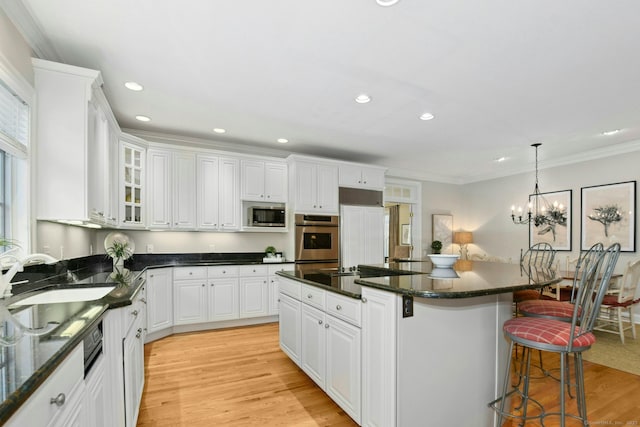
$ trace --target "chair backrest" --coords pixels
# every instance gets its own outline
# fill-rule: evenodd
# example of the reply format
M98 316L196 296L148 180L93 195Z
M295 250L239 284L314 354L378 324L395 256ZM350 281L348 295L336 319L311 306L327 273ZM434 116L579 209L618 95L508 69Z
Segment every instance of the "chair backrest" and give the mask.
M528 267L536 267L551 268L554 260L556 251L553 248L549 243L542 242L533 245L521 256L520 263L521 267L525 268Z
M574 306L570 336L574 338L592 331L604 296L609 286L609 283L619 257L620 251L620 243L615 243L602 252L600 254L596 261L591 264L583 274L579 285ZM573 340L570 340L568 351L571 352Z
M640 281L640 259L635 261L629 262L629 263L623 276L618 294L618 303L624 303L634 300L637 288Z
M589 266L596 262L601 253L604 251L604 247L602 243L596 243L590 248L586 251L581 253L577 261L574 275L571 295L570 302L574 304L577 293L577 285L581 280L581 276L588 271Z

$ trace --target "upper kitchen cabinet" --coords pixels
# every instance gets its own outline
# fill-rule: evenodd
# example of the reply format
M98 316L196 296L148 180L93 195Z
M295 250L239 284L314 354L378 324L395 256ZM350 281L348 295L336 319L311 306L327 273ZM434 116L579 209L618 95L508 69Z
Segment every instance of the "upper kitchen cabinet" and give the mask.
M240 226L240 184L239 161L235 159L205 154L197 154L197 225L200 230L238 230Z
M368 189L377 190L383 190L385 183L385 168L362 165L354 164L340 164L339 169L339 187L347 187Z
M271 202L285 203L287 200L287 165L283 162L278 162L254 160L241 160L241 199L248 201Z
M120 208L119 217L121 226L129 228L144 228L146 225L145 206L145 184L146 142L140 139L130 135L122 134L120 144L120 164L119 168L120 174L120 191L117 204Z
M154 148L150 148L147 152L147 177L148 197L147 201L148 215L148 227L159 229L196 229L196 154L191 152L175 151Z
M92 70L33 58L37 102L37 147L36 154L37 176L37 219L42 220L68 221L77 224L90 222L105 225L117 225L117 214L118 206L114 204L118 188L117 172L119 127L102 91L103 82L99 71Z
M338 194L338 168L337 164L308 157L290 156L288 159L291 171L289 180L292 197L292 201L295 213L320 213L330 215L336 215L339 213Z

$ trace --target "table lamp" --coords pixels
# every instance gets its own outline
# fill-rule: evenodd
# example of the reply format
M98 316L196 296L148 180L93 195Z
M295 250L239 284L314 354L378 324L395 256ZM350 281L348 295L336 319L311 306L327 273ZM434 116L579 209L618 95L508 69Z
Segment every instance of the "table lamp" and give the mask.
M472 232L464 231L457 231L459 232L454 232L453 243L460 245L460 259L456 262L455 269L459 271L468 271L472 269L472 262L468 258L468 253L467 246L469 243L473 243L473 237Z

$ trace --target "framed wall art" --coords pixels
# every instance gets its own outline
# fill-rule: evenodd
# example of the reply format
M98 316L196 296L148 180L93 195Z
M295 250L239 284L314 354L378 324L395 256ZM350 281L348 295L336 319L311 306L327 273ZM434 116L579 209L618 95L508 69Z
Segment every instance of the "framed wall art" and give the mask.
M556 251L571 251L572 247L572 214L571 210L572 204L572 190L563 190L565 191L550 192L541 194L546 203L544 214L541 222L537 225L532 221L529 225L529 246L542 242L549 243ZM533 195L530 195L529 201L531 202Z
M410 245L411 243L411 225L409 224L402 224L401 227L401 244L404 245Z
M598 242L602 242L606 247L616 242L621 244L621 251L628 252L635 252L635 234L636 180L618 183L581 188L581 249L586 250Z
M432 236L434 241L439 240L442 244L442 252L447 253L452 250L453 224L453 215L432 214Z

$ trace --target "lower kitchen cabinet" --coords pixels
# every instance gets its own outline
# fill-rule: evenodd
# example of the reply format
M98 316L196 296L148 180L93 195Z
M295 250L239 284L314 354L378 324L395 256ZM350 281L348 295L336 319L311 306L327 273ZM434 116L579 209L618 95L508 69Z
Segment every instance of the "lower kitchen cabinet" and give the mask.
M152 269L147 271L147 325L148 333L153 333L173 326L173 268L161 268L157 269Z
M280 347L296 364L300 366L301 336L301 302L281 292L279 293L279 335Z
M174 324L179 325L183 324L200 323L207 321L207 294L206 279L196 280L174 281Z
M361 375L360 359L361 353L361 334L360 329L306 304L302 304L301 325L302 342L301 347L301 368L340 406L357 422L360 422L360 415L361 389L360 385Z
M232 320L239 318L239 305L238 300L239 296L238 283L238 278L215 278L209 279L208 296L208 320L213 321Z
M351 417L359 424L361 419L361 377L362 335L360 327L361 323L361 301L298 282L287 278L279 277L279 328L281 349Z
M123 341L124 376L125 406L126 426L135 426L138 416L140 403L144 385L144 326L141 316L133 325L128 332Z
M105 381L105 360L103 355L98 358L92 367L91 370L85 379L86 389L84 405L86 409L86 425L93 427L110 427L107 423L107 418L106 414L107 408L107 399Z
M85 396L85 383L83 379L83 347L81 343L55 370L47 379L29 398L7 422L4 426L11 427L38 426L57 427L83 427L87 425L85 420L86 410L84 402ZM58 399L58 403L51 403L52 398Z
M239 286L240 294L240 318L255 317L259 317L268 315L268 292L269 288L267 282L267 276L262 277L246 277L240 278Z

